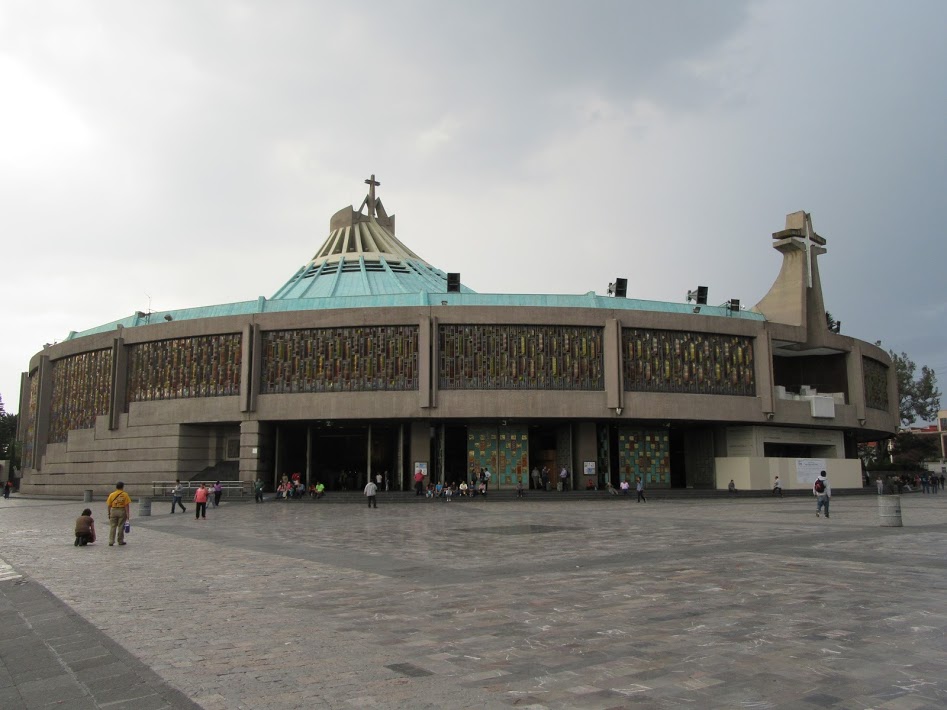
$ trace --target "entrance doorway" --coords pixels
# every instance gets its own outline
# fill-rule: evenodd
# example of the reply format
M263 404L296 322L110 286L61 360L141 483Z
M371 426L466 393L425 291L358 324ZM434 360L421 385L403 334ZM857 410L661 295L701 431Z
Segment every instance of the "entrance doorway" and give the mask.
M444 425L444 476L443 480L447 483L452 483L456 486L468 477L468 435L466 426L460 425Z
M558 482L557 455L557 427L545 425L531 425L529 431L529 465L530 471L537 466L541 473L545 470L548 476L547 490L555 490ZM530 475L530 488L535 488L535 483Z

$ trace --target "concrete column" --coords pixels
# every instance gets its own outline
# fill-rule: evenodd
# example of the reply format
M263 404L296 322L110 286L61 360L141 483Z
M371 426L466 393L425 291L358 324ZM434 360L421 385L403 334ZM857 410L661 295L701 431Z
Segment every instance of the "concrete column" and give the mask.
M893 364L887 368L886 377L888 393L888 412L893 418L894 428L901 427L900 411L899 402L900 402L897 379L897 374L895 365Z
M38 471L42 469L42 460L45 454L49 434L51 401L53 385L52 368L52 363L48 355L42 355L40 362L37 376L39 377L38 398L36 409L36 420L34 428L33 457L33 468Z
M623 406L623 354L621 348L621 322L617 319L607 319L604 326L603 335L604 380L606 395L606 408L611 409L616 409Z
M769 331L763 331L754 340L754 374L757 396L760 402L762 412L768 419L776 412L771 337Z
M853 348L846 356L846 366L848 397L848 403L854 405L857 419L860 425L864 425L866 418L866 410L863 361L861 349L856 341Z
M439 354L439 344L438 321L437 317L432 317L430 326L431 338L431 365L430 382L431 392L430 399L431 407L436 408L439 380L439 365L440 361Z
M597 462L598 446L597 448L596 426L594 422L578 422L574 428L575 438L574 447L576 463L574 470L573 480L577 482L577 490L584 490L588 479L584 474L584 461L590 461ZM596 471L595 483L597 484L599 471Z
M432 407L432 393L431 389L432 373L431 350L431 317L421 317L419 324L418 351L419 404L420 408L428 408Z
M404 430L404 423L398 425L397 459L396 474L398 482L398 486L397 490L405 491L404 480L404 467L403 463L404 459L404 447L405 443Z
M412 467L410 475L413 485L413 479L416 462L426 462L428 466L428 477L432 475L431 449L430 442L430 426L427 421L416 422L410 422L410 437L409 442L410 462Z
M256 420L240 422L240 479L244 481L254 481L261 476L266 480L269 473L269 463L272 452L272 434L269 426Z
M241 342L240 390L240 412L247 412L251 411L251 384L253 352L253 336L254 332L252 324L248 324L242 329Z
M306 434L306 445L307 449L306 456L305 482L307 487L308 488L312 481L312 458L313 454L312 429L311 425L307 425Z
M252 327L250 363L250 380L248 388L249 392L248 407L247 411L252 412L256 411L257 400L260 390L261 385L262 363L263 356L262 339L262 332L259 325L254 324Z
M127 390L128 366L128 353L122 334L124 330L119 330L119 336L113 340L112 354L113 358L112 380L109 415L109 430L117 430L120 425L120 415L124 413Z
M368 481L373 480L372 465L372 426L370 422L368 426L366 448L366 473Z

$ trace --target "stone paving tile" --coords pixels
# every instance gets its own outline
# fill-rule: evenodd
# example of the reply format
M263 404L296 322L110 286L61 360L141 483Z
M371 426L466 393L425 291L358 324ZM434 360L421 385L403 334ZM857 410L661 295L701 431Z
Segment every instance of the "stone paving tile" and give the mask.
M203 521L164 514L138 520L126 548L72 548L69 528L77 504L15 500L0 516L1 556L19 573L45 587L189 698L204 708L387 707L477 708L748 707L771 708L868 707L942 707L947 705L944 584L947 573L947 497L904 497L905 529L878 528L875 498L838 498L831 521L816 519L808 499L662 502L648 507L587 501L510 503L456 506L390 505L371 512L361 507L296 504L224 505ZM78 670L75 678L103 697L121 687L121 662ZM70 658L90 640L68 629L48 644ZM37 603L28 605L44 635L56 611ZM105 566L124 571L121 586L102 573ZM431 675L400 673L393 669L418 669Z

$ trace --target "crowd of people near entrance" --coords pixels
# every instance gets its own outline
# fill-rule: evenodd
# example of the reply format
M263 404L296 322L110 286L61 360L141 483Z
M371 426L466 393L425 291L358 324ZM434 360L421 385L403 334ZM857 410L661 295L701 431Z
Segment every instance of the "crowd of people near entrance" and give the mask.
M921 472L917 473L905 473L887 478L887 484L879 477L875 480L879 495L885 491L901 493L919 491L925 494L936 494L944 489L947 477L944 473L938 474L934 472Z

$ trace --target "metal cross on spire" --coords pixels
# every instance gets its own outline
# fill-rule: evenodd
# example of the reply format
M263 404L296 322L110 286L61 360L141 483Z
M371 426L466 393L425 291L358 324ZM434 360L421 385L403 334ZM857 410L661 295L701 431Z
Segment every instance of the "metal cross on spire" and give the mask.
M368 180L363 181L369 185L368 205L369 209L369 215L374 215L376 198L375 195L375 187L380 186L380 182L375 180L375 176L373 173Z

